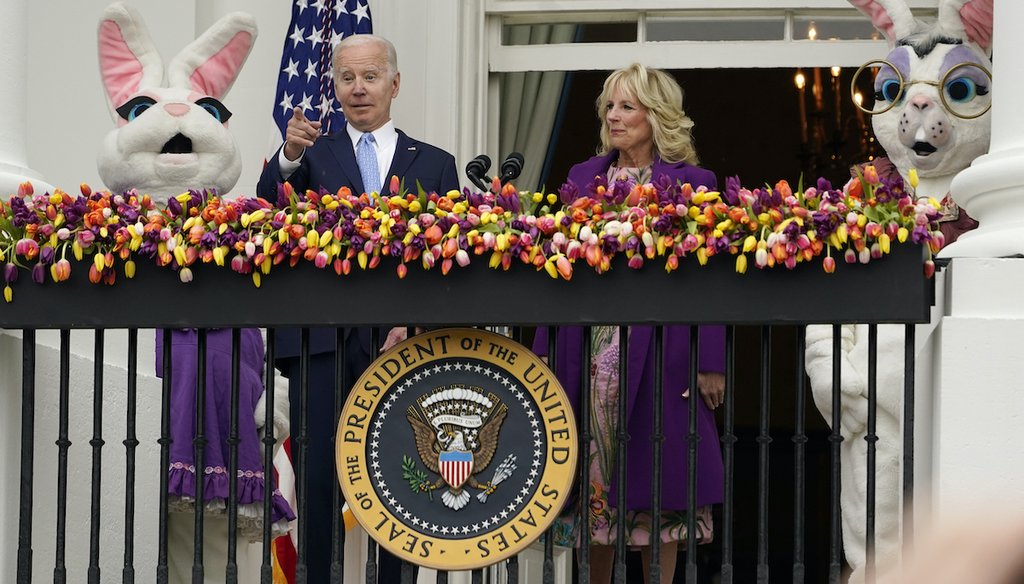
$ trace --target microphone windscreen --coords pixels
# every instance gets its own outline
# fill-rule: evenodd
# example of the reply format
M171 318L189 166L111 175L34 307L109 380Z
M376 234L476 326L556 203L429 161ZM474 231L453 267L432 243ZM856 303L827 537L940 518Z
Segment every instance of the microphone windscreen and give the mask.
M466 167L466 173L469 175L480 176L487 172L491 165L491 160L487 155L481 154L470 161Z

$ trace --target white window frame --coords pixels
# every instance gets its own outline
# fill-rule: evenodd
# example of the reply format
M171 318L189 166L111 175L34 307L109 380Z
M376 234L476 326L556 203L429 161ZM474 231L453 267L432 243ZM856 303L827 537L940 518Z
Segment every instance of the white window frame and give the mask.
M885 40L807 40L803 31L793 31L793 20L798 17L847 18L867 19L844 0L690 0L483 0L482 8L474 7L481 29L463 33L465 63L486 67L486 72L472 81L473 88L463 86L464 97L475 103L475 121L485 128L483 143L477 138L477 147L486 145L489 152L497 152L500 73L524 71L610 70L638 62L665 69L736 68L856 67L871 58L883 56L888 50ZM747 18L770 16L785 17L784 39L769 41L649 41L646 37L646 19L666 16L683 17ZM637 26L637 40L633 42L509 46L501 44L503 25L508 24L611 22L620 21L626 26ZM934 0L907 0L915 15L935 13ZM464 7L480 0L465 0Z

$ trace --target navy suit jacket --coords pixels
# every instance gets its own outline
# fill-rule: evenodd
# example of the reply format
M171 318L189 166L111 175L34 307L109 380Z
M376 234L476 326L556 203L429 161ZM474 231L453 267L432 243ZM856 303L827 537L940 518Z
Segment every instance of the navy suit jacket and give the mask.
M344 186L356 193L364 193L364 186L348 131L344 129L317 139L313 146L305 150L299 167L287 180L297 192L303 193L308 189L318 190L322 188L333 193ZM394 156L384 183L384 189L393 175L405 180L405 188L415 193L417 180L425 191L443 194L459 187L454 156L444 150L410 137L398 129L398 139ZM278 201L278 186L284 182L278 162L279 150L264 168L257 186L257 196L283 207L288 201ZM276 329L276 356L282 359L299 355L299 329ZM310 354L332 352L335 348L334 329L312 329L310 333ZM370 344L370 328L349 328L347 342L358 341L368 355L372 354Z

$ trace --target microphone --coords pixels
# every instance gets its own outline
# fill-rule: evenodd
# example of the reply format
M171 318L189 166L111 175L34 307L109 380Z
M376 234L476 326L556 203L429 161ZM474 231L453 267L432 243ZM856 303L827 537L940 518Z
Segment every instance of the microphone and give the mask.
M466 175L473 184L482 191L487 192L490 188L490 178L485 174L491 166L491 160L487 155L481 154L470 161L467 165L465 171Z
M523 155L518 152L511 152L501 164L500 181L502 185L519 177L523 169L524 159Z

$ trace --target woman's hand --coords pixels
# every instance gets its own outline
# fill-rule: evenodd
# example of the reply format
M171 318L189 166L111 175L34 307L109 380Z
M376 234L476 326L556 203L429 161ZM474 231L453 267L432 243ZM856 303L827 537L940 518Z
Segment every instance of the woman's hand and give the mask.
M714 410L724 402L725 388L725 377L723 373L711 372L707 373L698 373L698 388L702 398L709 409ZM681 394L685 398L689 397L689 391L688 389Z

